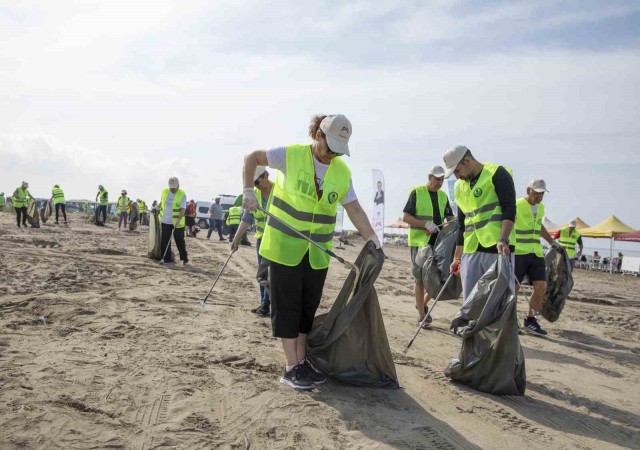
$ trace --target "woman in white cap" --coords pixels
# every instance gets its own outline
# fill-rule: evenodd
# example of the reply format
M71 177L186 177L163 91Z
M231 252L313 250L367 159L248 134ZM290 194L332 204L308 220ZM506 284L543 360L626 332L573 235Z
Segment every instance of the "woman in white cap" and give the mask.
M286 360L286 366L280 382L298 389L311 389L327 380L306 361L306 337L311 328L321 298L329 263L329 256L285 227L281 220L331 250L338 203L342 204L351 221L362 236L380 246L374 231L354 192L349 168L341 157L349 154L348 142L352 132L351 122L343 115L313 116L309 129L309 135L314 142L310 145L292 145L265 150L258 150L246 155L243 172L243 207L250 211L255 211L259 203L254 192L254 179L257 166L266 166L279 170L273 191L269 212L280 220L268 219L259 254L270 261L271 315L273 336L281 338Z
M13 194L12 199L12 204L16 212L17 226L19 229L21 226L21 221L22 219L22 224L26 229L27 225L26 221L27 219L27 208L31 198L31 200L36 201L29 191L27 182L23 181L20 187L16 188Z
M167 255L164 258L165 262L173 262L171 251L171 236L173 235L175 242L184 265L188 265L188 257L185 242L185 215L187 203L185 192L179 188L179 180L175 177L171 177L168 182L168 187L163 190L161 194L161 199L158 205L162 229L161 234L161 251Z

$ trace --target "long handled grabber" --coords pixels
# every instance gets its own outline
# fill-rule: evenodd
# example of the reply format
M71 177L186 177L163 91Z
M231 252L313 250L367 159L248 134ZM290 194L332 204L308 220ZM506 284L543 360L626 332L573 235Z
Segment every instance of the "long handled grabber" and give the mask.
M434 309L439 300L443 294L447 286L452 279L456 274L450 273L449 277L448 277L430 309L428 311L423 320L419 324L415 333L412 338L407 345L403 352L403 356L406 355L409 349Z
M210 289L206 295L204 299L201 300L199 305L201 309L204 309L206 302L215 286L217 282L232 256L235 251L232 251L227 258L215 279Z
M159 260L159 264L164 265L165 263L165 258L168 250L171 244L174 234L176 228L175 227L173 228L166 247L162 257L160 261Z
M257 209L264 213L272 219L279 222L300 237L306 240L330 256L336 259L346 267L355 271L356 275L355 279L357 283L360 275L360 269L354 264L348 261L345 261L344 259L333 252L322 246L303 233L297 230L260 206L258 206ZM354 285L355 288L355 282Z

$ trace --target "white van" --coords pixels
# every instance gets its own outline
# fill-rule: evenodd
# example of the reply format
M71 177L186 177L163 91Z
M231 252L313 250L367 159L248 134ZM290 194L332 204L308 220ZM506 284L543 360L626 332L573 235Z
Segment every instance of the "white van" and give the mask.
M208 222L209 216L208 212L212 201L196 201L196 222L200 229L208 229ZM228 212L229 208L234 205L237 196L235 195L220 194L221 199L220 203L223 208L223 212Z

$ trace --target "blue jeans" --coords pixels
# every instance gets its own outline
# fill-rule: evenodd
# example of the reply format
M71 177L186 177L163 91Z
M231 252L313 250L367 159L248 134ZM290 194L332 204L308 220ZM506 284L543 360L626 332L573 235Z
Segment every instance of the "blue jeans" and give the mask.
M260 286L260 293L261 305L265 305L269 306L270 305L270 301L268 293L265 287L261 285ZM262 258L262 257L259 253L261 242L261 238L256 240L257 257L258 261L258 265L260 265Z
M223 239L222 232L223 221L220 219L210 219L212 218L208 219L209 224L209 228L207 236L207 239L209 239L214 229L218 229L217 230L219 236L220 241L221 240Z

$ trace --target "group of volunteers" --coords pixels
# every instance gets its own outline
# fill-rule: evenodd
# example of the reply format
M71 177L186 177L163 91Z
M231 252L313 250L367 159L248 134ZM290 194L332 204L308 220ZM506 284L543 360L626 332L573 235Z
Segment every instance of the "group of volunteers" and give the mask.
M18 188L13 192L11 199L11 204L16 213L17 228L27 227L28 206L31 202L35 202L35 199L29 190L29 183L24 180ZM58 184L55 184L52 189L50 200L55 207L55 224L59 224L59 213L62 212L64 223L67 226L66 203L64 193ZM3 191L0 195L0 206L4 207L6 203Z
M128 197L127 189L122 189L121 194L118 198L116 204L116 210L118 218L118 231L121 231L123 225L126 230L129 222L147 215L149 211L146 202L138 198L134 201ZM102 225L106 224L107 218L107 213L109 201L109 196L108 192L103 185L99 185L95 200L97 207L95 218L96 225Z
M574 258L576 243L582 249L582 242L573 222L559 231L554 239L543 226L544 206L541 202L547 190L545 180L533 179L526 188L526 196L517 198L511 169L494 163L480 163L466 146L455 146L446 151L443 158L446 170L439 166L432 167L428 174L428 184L412 189L404 211L404 220L410 227L408 239L411 251L412 271L415 281L414 289L416 306L420 324L428 313L429 294L425 294L422 278L422 266L415 262L419 248L429 245L433 246L439 229L445 221L457 220L457 242L451 272L461 277L464 299L468 297L478 281L496 261L500 253L510 256L513 276L510 287L517 293L526 276L533 286L527 316L524 320L524 330L546 336L535 315L541 310L543 297L547 286L546 266L540 238L545 239L554 249L564 248L570 258ZM447 196L441 189L444 179L455 174L454 196L457 206L457 218L454 218ZM429 327L433 318L427 316L424 327Z

